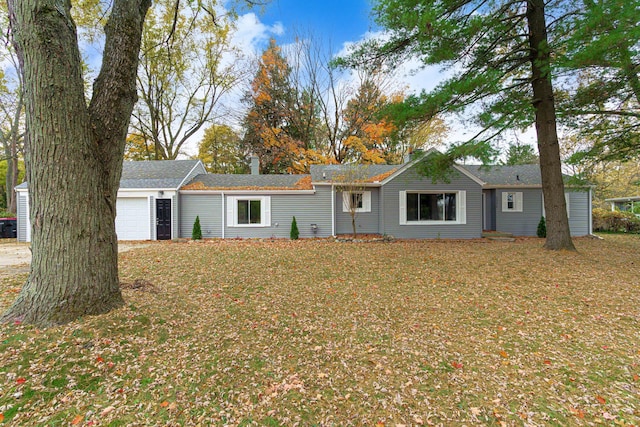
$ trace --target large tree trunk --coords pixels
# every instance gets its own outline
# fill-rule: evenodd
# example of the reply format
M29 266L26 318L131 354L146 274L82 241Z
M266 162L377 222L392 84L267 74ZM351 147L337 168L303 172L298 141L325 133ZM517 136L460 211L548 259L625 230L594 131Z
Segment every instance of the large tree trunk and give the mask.
M531 50L532 80L537 135L544 202L546 217L547 235L545 248L553 250L575 250L570 234L569 224L567 215L556 122L556 113L550 71L550 54L547 37L544 6L544 0L527 0L527 18L529 30L529 46Z
M70 16L70 0L9 0L10 19L22 71L25 90L26 123L25 158L29 186L32 250L32 263L29 277L18 298L3 316L3 321L20 321L44 326L68 322L84 315L104 313L121 305L123 301L119 287L117 264L117 241L115 231L115 206L129 117L136 99L135 80L142 25L150 0L115 0L110 18L105 28L105 47L101 71L95 82L91 104L86 105L75 25Z

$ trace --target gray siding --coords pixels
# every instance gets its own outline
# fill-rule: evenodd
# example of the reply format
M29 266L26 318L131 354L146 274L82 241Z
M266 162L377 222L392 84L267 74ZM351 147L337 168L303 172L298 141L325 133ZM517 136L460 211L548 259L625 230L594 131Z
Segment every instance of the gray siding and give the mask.
M423 238L448 238L465 239L481 237L482 227L482 190L480 184L468 177L456 171L448 183L438 182L434 184L430 178L420 176L411 168L383 186L383 206L383 233L392 235L398 238L418 239ZM399 193L406 190L413 191L466 191L466 224L418 225L400 225L399 216Z
M371 212L357 212L355 216L356 226L357 233L376 234L380 233L379 221L380 199L380 193L378 188L368 188L364 191L371 191ZM352 221L350 212L343 212L343 193L336 191L335 198L336 226L336 234L349 234L353 233Z
M197 216L199 216L203 238L218 238L222 237L222 208L221 195L217 194L180 194L179 199L180 222L179 227L179 237L184 238L191 238L193 229L193 225Z
M591 193L587 190L582 191L577 191L567 192L569 203L569 221L570 231L572 236L584 236L589 234L589 222L591 218L589 214L590 202L589 198Z
M541 189L525 189L519 190L511 189L509 190L496 190L495 205L496 219L497 225L496 230L511 233L517 236L536 236L538 224L543 213L543 198ZM569 221L570 231L572 236L584 236L589 234L589 193L586 189L585 191L576 191L566 192L569 203ZM502 193L509 191L519 191L523 193L523 212L502 212Z
M496 214L496 230L502 232L511 233L516 236L536 236L538 224L543 213L542 202L542 189L513 189L505 190L499 189L495 191L496 196L494 205ZM523 192L523 208L522 212L502 212L502 194L506 192Z
M270 195L271 201L271 226L265 227L228 227L225 217L225 238L289 238L292 219L295 215L300 238L323 237L331 237L331 188L323 186L316 188L316 194L276 194ZM311 224L316 224L318 228L316 234L312 233Z
M17 206L17 240L20 242L27 242L27 228L29 225L27 209L27 202L28 194L25 192L18 193Z

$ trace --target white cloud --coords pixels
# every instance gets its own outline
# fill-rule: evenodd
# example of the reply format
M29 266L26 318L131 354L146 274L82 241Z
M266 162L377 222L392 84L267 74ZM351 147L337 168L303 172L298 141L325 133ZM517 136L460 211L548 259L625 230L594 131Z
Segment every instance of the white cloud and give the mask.
M255 13L248 13L240 16L236 22L236 28L233 33L232 38L232 45L236 47L246 54L257 53L261 50L269 39L273 36L283 35L285 31L284 26L279 21L270 26L261 22Z

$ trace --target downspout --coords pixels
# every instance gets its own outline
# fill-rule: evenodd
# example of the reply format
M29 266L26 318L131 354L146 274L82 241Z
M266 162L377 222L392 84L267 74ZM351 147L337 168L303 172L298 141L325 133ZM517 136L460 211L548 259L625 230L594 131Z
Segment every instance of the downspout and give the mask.
M335 193L334 184L332 184L331 187L331 224L332 236L334 237L336 236L335 229Z
M222 230L221 234L221 238L225 240L225 199L224 192L221 192L221 196L222 200L221 205L222 206L221 225Z

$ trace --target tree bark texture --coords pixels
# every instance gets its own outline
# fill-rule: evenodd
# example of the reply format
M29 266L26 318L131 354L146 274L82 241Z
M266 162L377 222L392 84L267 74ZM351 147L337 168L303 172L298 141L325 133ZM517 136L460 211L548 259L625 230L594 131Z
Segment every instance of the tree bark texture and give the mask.
M550 54L547 36L544 6L544 0L527 0L527 19L529 30L529 46L531 53L533 103L535 110L535 121L540 159L540 165L546 217L547 234L545 248L553 250L575 250L570 234L569 225L564 194L564 187L556 122L556 112L550 70Z
M16 215L17 209L17 200L14 188L18 185L18 145L20 137L20 119L23 107L23 94L21 90L19 94L14 116L12 121L10 130L3 142L5 154L7 161L7 171L5 179L6 191L7 211Z
M17 321L44 326L65 323L84 315L100 314L122 305L123 301L119 286L117 263L117 240L115 232L115 206L129 117L136 99L135 80L143 21L151 0L115 0L105 31L105 46L101 71L94 85L91 103L86 105L76 29L70 14L70 0L9 0L10 20L22 71L25 91L26 122L25 157L30 203L32 261L29 277L16 301L3 316L3 321Z

